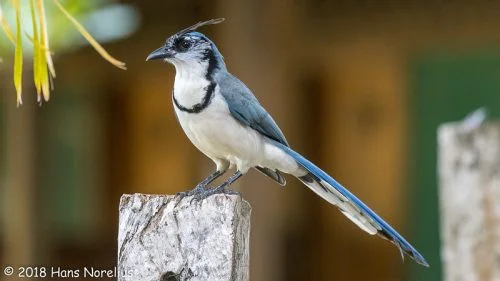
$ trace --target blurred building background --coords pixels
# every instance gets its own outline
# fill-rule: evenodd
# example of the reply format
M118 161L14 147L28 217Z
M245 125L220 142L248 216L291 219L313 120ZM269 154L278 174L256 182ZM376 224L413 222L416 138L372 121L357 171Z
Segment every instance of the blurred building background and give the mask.
M234 186L253 206L251 241L251 279L260 281L299 280L441 280L436 177L436 128L440 123L460 119L483 104L495 117L500 106L500 1L430 1L292 0L197 0L175 1L141 0L116 2L133 5L140 16L140 27L128 37L105 45L110 52L127 63L128 71L116 69L103 60L89 47L78 48L55 56L57 75L52 101L42 106L36 105L30 79L25 78L25 105L16 109L14 91L10 85L11 67L8 53L0 65L0 130L1 252L0 264L112 268L116 264L117 208L121 193L174 193L191 188L212 169L212 163L191 145L176 122L171 102L174 68L160 62L145 62L146 56L173 33L198 21L225 16L225 23L203 29L218 45L230 70L248 85L280 125L291 145L341 182L404 235L429 261L431 268L420 267L407 259L403 263L398 249L382 240L366 235L328 204L291 178L283 189L253 170ZM94 1L104 5L114 1Z

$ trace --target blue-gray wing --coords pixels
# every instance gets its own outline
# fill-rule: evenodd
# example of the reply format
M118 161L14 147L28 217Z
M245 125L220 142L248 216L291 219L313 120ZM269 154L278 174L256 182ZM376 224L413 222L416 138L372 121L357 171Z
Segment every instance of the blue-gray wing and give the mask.
M284 145L289 146L283 133L267 111L263 108L250 90L237 78L226 72L221 72L214 77L221 93L228 104L231 113L233 117L243 124L250 127L259 132L267 137Z

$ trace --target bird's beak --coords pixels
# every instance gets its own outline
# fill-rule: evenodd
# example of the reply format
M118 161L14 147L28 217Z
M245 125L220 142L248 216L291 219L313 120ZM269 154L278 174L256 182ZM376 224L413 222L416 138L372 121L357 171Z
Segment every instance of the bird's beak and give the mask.
M146 61L161 59L169 58L173 57L174 53L174 52L165 47L161 47L154 51L150 54L148 56L146 59Z

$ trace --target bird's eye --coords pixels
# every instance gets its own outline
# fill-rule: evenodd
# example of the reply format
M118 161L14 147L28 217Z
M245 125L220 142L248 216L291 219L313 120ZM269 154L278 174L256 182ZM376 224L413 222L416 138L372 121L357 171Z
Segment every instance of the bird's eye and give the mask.
M186 40L180 40L178 44L178 46L179 50L184 51L188 50L191 46L191 42Z

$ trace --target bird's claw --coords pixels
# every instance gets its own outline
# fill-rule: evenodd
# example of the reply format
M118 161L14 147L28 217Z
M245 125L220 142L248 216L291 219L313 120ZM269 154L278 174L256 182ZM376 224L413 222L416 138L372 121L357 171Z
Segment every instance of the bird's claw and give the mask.
M227 185L223 184L214 188L206 189L202 192L194 194L192 200L191 198L191 202L196 201L200 201L205 199L211 196L216 194L235 195L240 195L240 193L236 191L229 189Z
M176 195L178 199L177 203L176 203L175 207L186 197L192 196L190 203L194 201L201 201L211 196L216 194L235 195L240 195L240 193L236 191L229 189L228 184L223 184L213 188L207 188L202 185L197 185L194 189L184 192L178 192Z
M196 196L198 194L207 192L208 189L203 186L199 184L194 189L187 191L183 192L179 192L175 195L178 199L177 203L176 203L175 207L186 197L192 196Z

